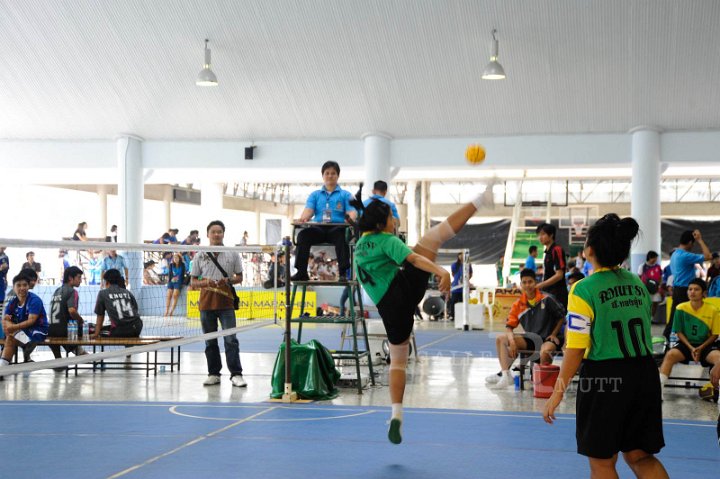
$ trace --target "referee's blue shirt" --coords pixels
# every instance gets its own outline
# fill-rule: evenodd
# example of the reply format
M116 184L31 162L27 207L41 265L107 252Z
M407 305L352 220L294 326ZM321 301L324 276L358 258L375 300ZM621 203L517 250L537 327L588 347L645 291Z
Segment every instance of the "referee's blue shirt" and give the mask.
M393 217L399 220L399 215L395 204L383 196L378 194L374 194L368 199L363 202L363 204L366 208L375 198L389 205L391 209Z
M331 222L336 223L345 223L345 214L349 212L356 212L355 208L351 206L349 202L352 198L351 193L342 189L338 184L332 192L327 191L324 186L319 190L314 191L308 198L305 207L313 210L314 214L313 221L320 223L323 219L323 211L330 208L331 214Z
M700 254L691 253L679 248L673 252L670 261L670 265L673 276L673 287L687 287L690 281L696 278L695 268L695 264L702 264L705 260L704 255Z

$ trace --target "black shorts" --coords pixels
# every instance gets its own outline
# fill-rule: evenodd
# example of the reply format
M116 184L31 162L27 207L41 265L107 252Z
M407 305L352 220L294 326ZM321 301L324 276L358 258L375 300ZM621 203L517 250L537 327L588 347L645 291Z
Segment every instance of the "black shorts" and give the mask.
M135 318L137 319L127 322L118 323L114 328L111 326L104 326L101 331L101 336L104 337L130 338L139 337L142 331L143 323L140 318Z
M717 349L717 343L714 343L704 348L700 355L700 362L703 367L713 367L713 364L707 362L706 359L709 353ZM685 359L682 363L687 364L688 362L693 360L690 350L684 343L678 341L678 344L671 349L676 349L682 353Z
M657 454L665 446L662 425L661 392L657 367L651 356L641 358L598 361L584 361L580 371L576 407L576 436L578 453L590 457L604 459L610 458L620 451L626 452L638 449L650 454Z
M543 338L542 341L540 336L533 334L524 333L520 335L525 341L527 346L527 350L539 352L543 343L549 342L555 345L555 350L559 351L562 347L564 340L562 336L558 336L558 343L555 342L547 338ZM542 344L535 344L540 343Z
M417 306L424 296L431 273L423 271L405 261L384 296L377 305L378 311L383 321L390 344L401 344L409 338L414 326L414 314Z

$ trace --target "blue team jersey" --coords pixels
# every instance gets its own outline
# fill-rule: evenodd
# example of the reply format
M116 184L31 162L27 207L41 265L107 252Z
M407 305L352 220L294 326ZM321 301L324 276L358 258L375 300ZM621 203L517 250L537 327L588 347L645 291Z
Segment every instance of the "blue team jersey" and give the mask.
M399 220L399 214L395 205L395 204L383 196L382 195L374 194L368 199L363 202L363 205L366 207L374 200L376 199L385 203L389 205L391 209L393 217Z
M48 320L43 303L40 297L29 291L28 296L24 305L20 306L17 297L14 297L6 306L4 314L11 316L13 323L17 324L27 320L31 314L38 316L36 322L30 327L23 330L32 338L34 332L41 332L46 334L48 329Z
M704 255L700 254L691 253L682 249L678 248L673 253L670 260L670 265L673 276L673 287L687 287L690 281L696 278L695 268L695 264L702 264L704 260Z
M343 189L338 185L333 192L328 192L325 187L310 194L306 203L305 208L312 209L314 213L313 221L318 222L322 222L323 218L323 211L329 209L331 213L331 222L336 223L345 223L345 213L357 211L349 203L352 198L351 193Z

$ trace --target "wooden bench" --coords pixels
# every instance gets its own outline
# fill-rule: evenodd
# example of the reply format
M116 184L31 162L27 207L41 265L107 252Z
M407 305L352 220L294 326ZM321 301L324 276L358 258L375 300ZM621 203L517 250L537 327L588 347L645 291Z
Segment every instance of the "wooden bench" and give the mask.
M92 346L92 353L104 352L106 347L123 347L130 348L137 346L150 345L183 338L179 336L146 336L134 338L114 338L106 337L95 339L83 339L71 340L61 337L51 337L35 345L39 346ZM132 369L145 370L147 378L151 370L156 377L158 366L169 365L172 373L175 367L180 371L180 346L170 347L171 357L169 362L158 361L157 354L158 350L145 352L146 357L144 362L124 361L93 361L91 365L86 366L77 364L65 368L66 377L73 368L76 376L79 369L103 370L108 369ZM0 346L4 347L5 340L0 338ZM18 363L17 351L13 362ZM129 351L128 357L133 353ZM177 347L177 354L174 352Z

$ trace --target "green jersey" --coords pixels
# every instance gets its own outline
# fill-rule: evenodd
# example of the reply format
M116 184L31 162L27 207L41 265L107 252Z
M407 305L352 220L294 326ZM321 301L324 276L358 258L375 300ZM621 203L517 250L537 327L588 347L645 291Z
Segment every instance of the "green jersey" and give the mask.
M567 347L585 349L585 358L593 360L623 359L652 355L651 328L651 299L645 286L638 276L620 268L611 269L603 268L586 278L574 284L570 292L567 317Z
M385 294L406 258L412 253L411 249L393 234L383 232L379 233L365 233L356 244L355 251L355 261L356 275L363 287L375 304L378 304Z
M693 346L698 346L705 342L712 335L716 335L720 334L720 311L710 304L706 302L697 310L693 309L690 302L685 302L678 305L675 312L673 322L673 331L683 333Z

